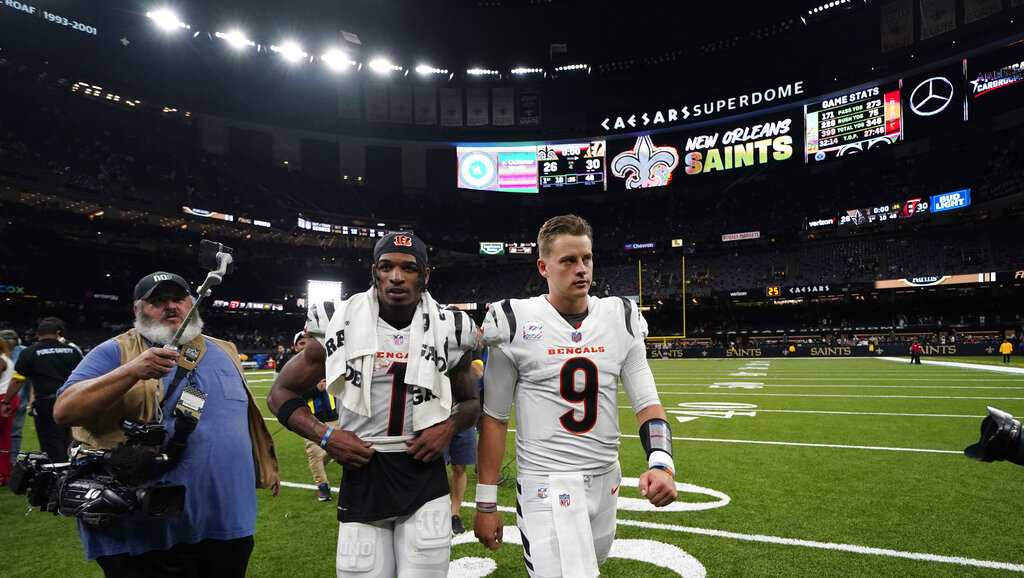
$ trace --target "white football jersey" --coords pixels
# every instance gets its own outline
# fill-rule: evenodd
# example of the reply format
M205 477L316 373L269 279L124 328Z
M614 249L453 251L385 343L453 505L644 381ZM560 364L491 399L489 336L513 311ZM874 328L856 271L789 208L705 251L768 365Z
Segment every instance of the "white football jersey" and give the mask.
M413 435L413 407L435 397L431 391L406 384L404 378L409 355L411 325L400 331L378 317L377 332L377 348L370 393L371 416L362 416L345 408L338 397L339 425L341 429L351 431L364 440L370 438ZM468 315L460 311L444 310L442 319L449 324L449 333L447 358L452 368L458 363L463 353L478 344L476 329ZM331 300L310 304L304 331L325 346L329 337L325 335L327 326L337 308Z
M490 347L498 347L511 361L518 373L514 396L516 424L516 456L519 473L546 474L553 472L580 472L595 474L606 472L617 463L620 432L618 417L617 389L619 376L628 352L646 337L647 325L634 302L618 297L601 298L589 296L588 314L578 329L571 326L543 296L522 300L506 300L492 304L484 323L484 340ZM492 383L485 380L487 391L491 391Z

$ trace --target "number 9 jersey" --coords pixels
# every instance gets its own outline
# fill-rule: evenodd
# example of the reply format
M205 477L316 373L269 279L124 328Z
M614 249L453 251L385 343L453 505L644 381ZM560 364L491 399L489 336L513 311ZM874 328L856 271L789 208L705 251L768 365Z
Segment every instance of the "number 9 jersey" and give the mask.
M516 406L516 456L520 475L545 475L555 472L578 472L595 475L607 472L617 463L620 436L617 387L624 368L641 365L647 370L645 341L647 324L632 301L619 297L588 297L588 314L576 328L542 296L521 300L505 300L491 304L483 325L484 341L490 347L484 382L484 414L503 422L508 421L513 398ZM627 383L626 389L635 412L660 401L653 387L631 388Z

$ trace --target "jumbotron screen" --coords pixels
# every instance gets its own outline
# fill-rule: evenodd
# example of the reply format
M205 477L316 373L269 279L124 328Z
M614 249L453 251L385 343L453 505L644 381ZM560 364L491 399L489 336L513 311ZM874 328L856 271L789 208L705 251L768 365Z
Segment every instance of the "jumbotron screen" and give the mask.
M539 185L542 190L578 186L598 186L606 190L605 140L586 143L548 144L537 146L537 158L540 170Z
M535 145L482 145L478 146L457 146L458 170L458 188L468 189L520 193L537 193L537 154Z
M903 129L900 90L900 81L887 84L877 85L832 95L819 101L805 105L805 162L817 161L860 153L881 146L893 144L903 139Z

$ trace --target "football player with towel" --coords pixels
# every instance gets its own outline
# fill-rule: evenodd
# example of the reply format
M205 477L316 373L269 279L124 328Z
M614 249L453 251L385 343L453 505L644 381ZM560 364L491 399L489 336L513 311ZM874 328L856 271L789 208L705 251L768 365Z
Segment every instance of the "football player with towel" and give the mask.
M470 373L471 355L463 355L477 346L477 334L470 318L463 312L443 310L426 291L429 274L426 245L410 232L388 233L375 244L371 268L372 288L338 303L327 301L310 303L306 332L315 339L287 363L273 384L267 403L285 427L316 443L344 467L338 505L339 530L336 561L338 578L439 578L447 576L452 538L450 498L444 460L439 459L455 433L475 425L480 411L476 381ZM339 420L337 428L317 420L304 399L326 377L327 391L338 399Z
M586 220L572 214L551 218L540 228L538 269L548 284L548 294L523 300L509 299L491 304L484 322L484 341L489 347L484 383L484 408L478 446L475 535L488 548L497 549L502 543L503 523L497 508L497 482L506 447L507 424L513 402L516 408L517 522L522 538L526 568L531 577L591 578L599 575L598 567L607 557L614 539L618 490L621 478L618 456L619 437L617 385L620 378L639 422L641 443L648 457L648 468L639 478L639 492L655 506L663 507L676 500L671 432L646 356L647 325L634 303L621 297L597 298L588 295L593 274L592 231Z

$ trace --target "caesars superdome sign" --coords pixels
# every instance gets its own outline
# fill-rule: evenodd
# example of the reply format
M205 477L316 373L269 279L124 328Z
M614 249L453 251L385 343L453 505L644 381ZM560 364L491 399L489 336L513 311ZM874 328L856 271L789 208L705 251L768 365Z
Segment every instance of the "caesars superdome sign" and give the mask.
M684 104L677 108L670 108L659 110L641 111L624 115L605 117L600 125L607 132L627 131L674 124L679 122L700 120L769 104L805 94L804 80L755 91L698 103Z

